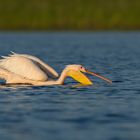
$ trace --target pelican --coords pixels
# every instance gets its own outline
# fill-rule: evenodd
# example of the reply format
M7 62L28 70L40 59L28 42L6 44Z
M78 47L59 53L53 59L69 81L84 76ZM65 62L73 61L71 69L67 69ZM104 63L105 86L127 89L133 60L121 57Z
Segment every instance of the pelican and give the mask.
M62 72L60 76L58 74L53 68L38 58L34 56L25 54L19 54L12 52L13 53L8 56L2 56L2 59L0 59L0 79L4 79L6 82L6 84L29 84L38 86L51 85L60 85L64 84L64 80L68 77L70 77L74 79L78 82L84 85L90 85L94 84L92 82L84 73L87 73L98 77L110 83L111 83L111 80L97 74L86 69L81 65L77 65L75 64L71 65L67 65L63 71ZM55 79L58 78L57 80Z

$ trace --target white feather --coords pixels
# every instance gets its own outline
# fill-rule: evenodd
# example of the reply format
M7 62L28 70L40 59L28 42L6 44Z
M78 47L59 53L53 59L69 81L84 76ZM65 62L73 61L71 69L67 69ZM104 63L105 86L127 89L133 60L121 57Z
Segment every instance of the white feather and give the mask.
M9 58L9 56L0 56L5 59Z
M48 76L52 78L57 77L58 75L56 71L48 65L36 57L30 55L22 54L17 54L13 52L12 53L10 56L6 57L4 56L3 58L5 59L1 59L0 62L0 67L5 69L16 74L26 78L27 79L42 81L44 81L48 79Z

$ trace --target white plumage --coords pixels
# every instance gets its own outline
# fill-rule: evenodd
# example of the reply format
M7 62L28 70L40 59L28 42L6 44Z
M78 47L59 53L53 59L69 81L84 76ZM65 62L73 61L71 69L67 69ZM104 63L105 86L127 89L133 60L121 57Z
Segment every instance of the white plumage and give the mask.
M51 67L38 58L34 56L25 54L17 54L12 52L12 54L8 56L1 56L4 58L0 60L0 68L2 68L8 71L23 77L26 79L34 80L39 81L45 81L49 79L47 78L54 78L58 77L58 73Z

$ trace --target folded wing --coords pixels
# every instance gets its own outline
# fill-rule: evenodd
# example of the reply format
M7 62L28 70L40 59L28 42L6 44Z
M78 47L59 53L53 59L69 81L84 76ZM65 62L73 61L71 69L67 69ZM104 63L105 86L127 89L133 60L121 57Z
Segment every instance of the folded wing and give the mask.
M1 67L7 70L23 77L27 79L42 81L45 81L49 78L47 77L54 78L58 77L58 73L51 67L38 58L34 56L23 54L19 54L13 53L13 54L0 60L0 67Z

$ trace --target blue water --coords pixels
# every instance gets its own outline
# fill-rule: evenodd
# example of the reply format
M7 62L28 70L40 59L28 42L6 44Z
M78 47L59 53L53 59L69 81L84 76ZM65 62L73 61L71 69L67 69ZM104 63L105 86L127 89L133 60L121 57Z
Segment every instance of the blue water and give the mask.
M25 53L37 56L45 61L56 69L60 73L66 64L82 64L87 68L113 80L111 85L95 77L90 77L94 82L94 86L74 87L76 82L70 78L65 81L65 85L61 86L28 87L24 86L0 86L0 140L87 140L140 140L140 32L79 32L78 33L72 32L16 32L0 32L0 55L7 55L10 51L14 51L18 53Z

